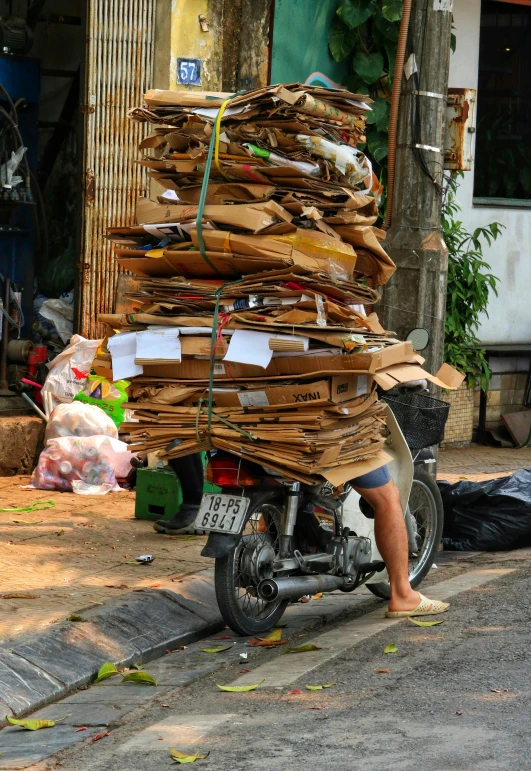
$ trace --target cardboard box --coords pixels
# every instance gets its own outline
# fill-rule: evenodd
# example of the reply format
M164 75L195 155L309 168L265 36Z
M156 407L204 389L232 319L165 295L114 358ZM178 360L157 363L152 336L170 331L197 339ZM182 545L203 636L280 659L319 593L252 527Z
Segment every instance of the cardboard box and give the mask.
M273 358L266 369L252 365L223 362L216 362L214 366L214 379L252 379L284 376L313 375L359 374L368 373L373 374L377 371L401 362L406 363L412 355L412 344L408 340L371 353L343 355L310 355ZM210 364L209 360L189 359L181 362L161 365L144 365L144 375L152 377L166 377L180 379L208 379L210 374ZM409 380L418 379L412 376Z

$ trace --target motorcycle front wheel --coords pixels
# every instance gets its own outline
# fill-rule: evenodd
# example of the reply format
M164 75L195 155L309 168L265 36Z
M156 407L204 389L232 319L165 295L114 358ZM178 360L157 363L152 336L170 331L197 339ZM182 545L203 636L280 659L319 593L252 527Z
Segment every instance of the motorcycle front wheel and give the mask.
M442 500L436 483L432 476L421 466L415 466L411 491L408 503L410 512L416 522L417 534L417 549L414 554L410 554L409 565L409 578L412 588L417 588L425 577L433 565L438 548L441 541L444 521L444 514ZM390 590L389 581L377 583L366 583L367 588L375 595L386 600L390 600Z
M288 603L286 599L267 602L259 598L256 589L261 580L272 577L271 563L278 552L282 510L276 503L258 504L247 513L242 536L238 544L224 557L215 560L215 590L220 612L227 625L240 635L248 636L260 634L270 629L282 616Z

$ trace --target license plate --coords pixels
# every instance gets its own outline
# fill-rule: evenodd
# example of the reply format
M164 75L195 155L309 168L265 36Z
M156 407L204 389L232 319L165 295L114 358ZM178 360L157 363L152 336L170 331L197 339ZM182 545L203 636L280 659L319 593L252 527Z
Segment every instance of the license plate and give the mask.
M195 528L200 529L235 534L240 532L242 528L242 524L250 501L246 498L224 494L204 494L198 514L195 521Z

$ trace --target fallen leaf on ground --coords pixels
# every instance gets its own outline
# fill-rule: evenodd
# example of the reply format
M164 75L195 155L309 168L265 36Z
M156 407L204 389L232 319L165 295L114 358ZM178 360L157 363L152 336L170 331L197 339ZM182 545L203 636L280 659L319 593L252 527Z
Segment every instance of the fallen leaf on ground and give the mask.
M120 584L122 585L105 585L105 588L123 589L127 589L131 588L129 586L125 584Z
M78 728L74 731L77 733L78 732L82 732L87 730L89 729L85 726L83 726Z
M313 644L308 644L302 646L286 648L282 653L285 654L297 653L314 651L321 650L321 648Z
M206 653L213 654L223 652L228 650L232 648L234 646L225 646L227 647L209 648L201 648L202 651Z
M323 597L323 595L322 591L311 596L311 599L314 600L319 599Z
M110 735L110 733L108 732L103 732L98 734L96 734L93 738L92 736L92 741L95 742L100 740L105 737Z
M265 681L263 680L256 684L245 686L224 686L216 684L219 689L223 691L240 693L241 692L246 692L254 690L262 683Z
M121 683L128 682L132 682L136 683L156 686L157 684L154 678L146 672L140 671L131 672L124 676Z
M243 670L236 671L236 674L244 674L248 673L253 670L245 669L241 669Z
M414 624L421 627L430 627L444 623L444 620L428 621L420 621L412 617L408 617L408 620Z
M88 620L79 615L73 614L72 614L67 618L68 621L73 622L85 622Z
M396 653L398 649L395 643L390 643L392 644L387 645L384 650L383 653L385 654Z
M53 727L58 722L65 719L64 717L56 720L42 720L28 719L18 720L6 715L6 719L10 725L19 726L27 730L35 731L40 729Z
M304 603L306 603L310 602L310 597L308 596L302 596L304 597L300 598L299 602Z
M289 690L288 695L297 695L302 694L302 690L298 689L294 689L290 691Z
M508 687L507 689L506 687L504 690L505 693L508 693L509 691Z
M97 684L102 681L119 673L118 669L114 664L110 662L105 662L100 668L97 676L94 682Z
M337 684L336 682L332 682L332 683L320 685L305 685L306 689L314 691L319 690L326 689L331 687Z
M285 644L288 641L282 639L282 629L275 629L266 637L254 637L248 639L247 644L251 647L266 647L270 648Z
M376 669L375 672L378 673L382 674L385 673L389 673L389 669Z
M213 640L231 640L234 638L228 635L221 635L223 636L219 636L211 638Z
M462 716L463 713L459 711L458 710L455 714L458 716Z
M168 704L162 704L162 707L165 708L170 708L170 705Z
M310 710L324 710L325 708L321 706L313 706L308 708Z
M3 599L37 599L41 597L37 594L23 593L9 593L3 595Z
M191 763L198 759L206 759L210 753L202 754L198 751L194 754L189 754L183 753L173 748L169 748L172 759L176 762L180 764Z
M498 688L491 688L490 691L494 693L501 693L501 690Z
M41 520L37 521L32 521L20 519L12 519L11 521L14 523L19 524L23 524L32 525L39 524L45 521Z

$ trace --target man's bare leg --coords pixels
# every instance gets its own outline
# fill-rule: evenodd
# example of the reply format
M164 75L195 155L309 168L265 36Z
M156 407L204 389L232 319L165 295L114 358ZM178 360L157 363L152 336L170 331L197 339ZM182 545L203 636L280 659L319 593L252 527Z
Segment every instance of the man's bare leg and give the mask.
M389 611L403 611L412 610L417 607L420 601L419 593L411 588L408 577L408 546L407 533L398 490L392 480L379 487L370 489L354 488L373 508L375 519L375 536L378 549L386 566L389 576L391 597L389 604Z

